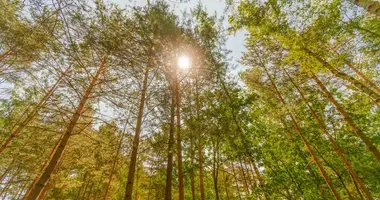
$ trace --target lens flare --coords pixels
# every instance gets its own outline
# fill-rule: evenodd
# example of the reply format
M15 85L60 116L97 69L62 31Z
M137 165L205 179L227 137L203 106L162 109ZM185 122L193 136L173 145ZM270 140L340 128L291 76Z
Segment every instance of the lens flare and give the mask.
M190 61L188 57L186 56L180 56L178 59L178 66L182 69L186 69L190 67Z

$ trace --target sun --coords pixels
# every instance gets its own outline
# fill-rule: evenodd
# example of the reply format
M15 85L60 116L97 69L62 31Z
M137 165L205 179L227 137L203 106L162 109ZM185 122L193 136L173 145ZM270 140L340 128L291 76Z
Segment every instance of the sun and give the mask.
M189 57L185 56L180 56L178 59L178 66L182 69L188 69L190 66L190 61Z

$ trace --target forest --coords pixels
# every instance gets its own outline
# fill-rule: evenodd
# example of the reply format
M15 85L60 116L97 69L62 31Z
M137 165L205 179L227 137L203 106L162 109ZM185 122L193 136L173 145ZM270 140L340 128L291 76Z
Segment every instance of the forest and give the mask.
M375 200L380 198L380 0L210 0L225 5L225 11L212 14L200 1L193 7L178 14L172 6L196 0L149 0L143 6L98 0L0 0L0 199L5 200L133 200L322 200ZM243 54L236 65L230 55L237 49L230 49L225 42L239 32L244 32Z

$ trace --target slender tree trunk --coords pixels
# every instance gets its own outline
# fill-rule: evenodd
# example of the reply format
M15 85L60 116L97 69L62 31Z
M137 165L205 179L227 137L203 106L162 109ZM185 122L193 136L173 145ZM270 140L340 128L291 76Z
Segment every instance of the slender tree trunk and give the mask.
M327 62L323 59L317 55L306 48L304 48L304 51L315 58L316 59L321 63L333 74L337 77L348 82L362 92L366 94L375 101L376 105L380 106L380 94L377 93L373 91L365 85L360 82L353 77L350 76L334 68L331 64Z
M343 117L344 119L347 123L353 130L356 134L364 143L367 147L373 154L380 163L380 153L379 151L370 140L362 131L351 118L346 112L341 105L337 102L333 96L324 85L317 77L314 73L312 77L317 84L320 88L325 94L328 98L331 103L333 104Z
M109 177L109 179L107 184L105 193L103 199L106 200L108 196L108 194L111 184L117 163L117 162L121 149L124 136L124 132L123 132L119 142L116 154L113 160L113 161L110 174Z
M364 200L363 199L363 197L357 184L357 183L353 177L351 173L350 175L351 179L353 182L355 186L355 188L357 192L360 197L360 199Z
M224 168L223 171L224 183L226 195L226 199L229 200L230 199L228 189L228 178L226 174Z
M217 147L216 147L217 145L215 141L212 142L214 143L213 146L214 146L213 149L213 159L212 157L213 161L212 163L213 167L213 175L214 189L216 197L216 200L219 200L219 196L218 183L218 172L217 155Z
M13 167L13 163L17 160L15 159L13 159L10 164L9 164L4 172L0 177L0 183L2 183L7 174L10 172Z
M251 187L255 184L252 183L252 177L250 173L249 168L246 164L245 160L243 163L242 161L242 166L244 167L247 178L248 184L250 189L251 188L253 188Z
M95 190L93 194L90 196L93 196L93 199L101 199L97 197L99 196L99 195L99 191L100 193L103 187L101 186L103 185L102 180L104 179L103 177L105 173L104 171L103 171L97 182L96 187L95 185Z
M349 68L353 70L357 75L375 90L376 90L377 93L380 94L380 89L372 80L362 73L359 69L354 66L350 60L346 59L345 58L345 62ZM331 50L331 52L337 54L339 56L340 56L339 52L336 50Z
M18 176L21 170L21 168L17 167L17 168L11 177L7 182L3 188L2 189L0 193L0 197L4 195L4 197L3 199L7 199L5 197L6 197L9 187L14 183L12 183L14 179Z
M377 106L380 106L380 95L369 88L363 84L361 82L350 76L345 73L342 72L335 69L329 69L335 76L342 79L343 80L345 80L350 83L361 91L366 94L371 98L372 98Z
M135 175L136 177L136 181L137 189L135 186L135 189L134 200L138 200L138 192L139 178L140 177L139 174L139 167L138 165L136 171L137 169L137 171Z
M256 177L255 172L252 166L249 162L248 160L247 169L247 174L251 174L250 177L252 177L252 180L250 180L250 184L252 187L252 185L256 188L257 188L261 185L258 184L260 184ZM256 194L258 199L259 200L263 199L262 198L260 194ZM267 197L266 191L264 189L263 193L264 191L264 196ZM252 181L253 179L253 183Z
M86 171L83 178L82 182L83 182L80 188L79 189L78 194L76 198L78 200L80 199L80 196L82 192L82 190L87 184L85 186L85 182L88 174L88 171Z
M0 62L10 54L14 52L16 48L16 45L13 46L5 52L0 55Z
M326 195L321 184L320 183L318 178L315 174L313 170L310 166L311 165L307 165L308 170L313 178L314 180L314 182L321 195L324 198L322 199L327 199L326 196ZM308 160L306 159L305 159L306 161Z
M24 198L28 200L33 200L37 199L41 192L44 188L52 173L55 169L60 160L65 149L68 141L71 136L73 131L89 97L100 75L104 68L106 60L104 57L100 66L91 82L89 86L85 92L78 106L76 111L72 117L69 124L67 129L60 142L58 147L49 163L33 188L27 196Z
M260 186L263 191L265 198L265 199L269 200L270 199L269 197L266 189L262 178L258 169L255 163L252 158L250 159L251 165L252 166L253 166L254 171L258 181L259 186Z
M50 152L48 157L45 161L42 167L40 168L39 173L40 173L44 170L51 158L53 154L56 150L63 136L62 134L56 143L53 148ZM33 181L31 185L29 187L27 191L24 196L28 196L32 188L34 188L35 185L39 177L37 176L36 176Z
M44 184L46 185L36 200L41 200L45 198L45 196L52 187L53 189L56 183L56 179L53 178L55 177L51 178ZM56 173L57 173L57 169L59 169L62 164L62 162L64 158L63 155L62 157L59 161L57 165L55 170L52 173L52 175ZM63 188L62 186L62 190L59 192L62 192ZM25 196L24 194L24 200L25 198L26 194Z
M175 78L175 87L176 107L176 118L177 122L176 125L177 145L177 152L178 172L178 184L179 196L179 200L184 200L184 188L183 175L182 156L182 146L181 131L181 127L180 108L180 84L176 73Z
M358 69L351 63L348 61L346 62L350 69L351 69L362 78L365 82L376 90L376 92L380 94L380 87L379 87L371 80L366 76Z
M136 126L134 139L133 140L132 154L131 156L129 168L128 175L126 190L124 198L124 200L132 200L133 184L136 167L137 155L140 138L140 136L142 121L143 116L146 97L146 95L148 84L148 78L151 62L150 58L149 57L148 65L145 70L143 81L143 86L140 100L138 113Z
M20 124L15 126L12 130L10 135L5 141L0 148L0 153L2 153L9 145L15 137L17 137L28 124L31 120L33 120L42 106L47 102L54 92L60 83L61 81L67 73L69 71L70 67L68 67L61 75L55 83L44 96L40 101L32 110L30 113L28 113L25 119L19 119L20 123Z
M359 6L363 8L370 13L377 16L378 17L380 17L380 2L376 0L353 0L354 3Z
M284 67L283 70L285 72L289 79L297 90L303 100L314 117L317 121L319 125L328 138L332 146L338 155L343 161L345 166L348 171L352 176L355 182L357 182L360 188L365 194L366 198L370 200L373 200L373 198L366 187L364 183L353 168L352 168L351 164L346 157L342 150L337 143L328 130L328 129L324 121L318 116L316 112L312 107L299 87L294 81Z
M193 133L191 133L190 144L190 158L191 172L190 176L191 180L191 188L192 196L192 200L195 200L195 186L194 169L194 138Z
M90 189L88 193L87 198L84 198L88 200L89 200L91 196L94 184L94 183L93 181L90 187Z
M18 200L21 199L21 196L26 187L27 187L28 183L26 182L27 183L23 184L23 185L22 187L18 193L17 195L16 193L16 198L14 199Z
M255 174L255 172L252 165L249 163L248 164L249 168L252 174L253 181L253 185L257 186L259 184L259 180L258 182L256 175Z
M200 188L201 200L205 200L204 182L203 167L203 162L202 143L202 137L200 125L200 109L199 94L198 77L198 73L197 71L196 78L196 111L198 126L197 124L198 135L199 133L198 142L198 152L199 166Z
M311 147L310 143L303 134L300 126L297 120L292 113L288 109L289 116L290 116L295 127L296 131L301 138L311 156L318 168L321 174L325 181L328 185L333 195L336 200L340 200L340 197L332 183L331 179L328 176L322 165ZM286 107L287 105L281 94L277 88L277 87L274 81L267 70L266 66L262 63L262 67L263 67L278 97L284 106Z
M82 197L79 199L84 199L84 198L86 195L86 191L91 180L88 180L86 183L84 188Z
M235 182L237 189L238 196L240 200L242 200L242 197L241 197L239 184L235 170L234 164L233 162L231 163L233 175L235 180Z
M166 175L166 179L165 196L165 200L172 200L172 181L173 161L173 156L174 130L175 106L175 98L173 92L171 100L172 98L170 109L170 128L169 132L168 151L167 164Z
M241 160L239 160L239 164L243 177L245 188L247 194L250 195L250 191L246 176L244 168L243 168Z
M199 138L198 143L198 149L199 165L199 172L200 182L200 186L201 200L205 200L204 183L203 165L203 158L202 147L202 143L201 138Z

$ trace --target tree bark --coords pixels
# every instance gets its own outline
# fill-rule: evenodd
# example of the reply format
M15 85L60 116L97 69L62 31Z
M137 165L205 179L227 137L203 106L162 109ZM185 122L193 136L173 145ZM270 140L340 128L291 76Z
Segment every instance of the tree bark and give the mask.
M195 200L195 186L194 169L194 138L193 133L191 133L190 144L190 158L191 170L190 174L191 184L192 200Z
M53 148L50 152L48 157L45 161L43 165L40 169L39 173L41 173L45 168L51 158L51 157L56 150L63 136L62 134L56 143ZM24 196L28 196L32 188L34 188L35 185L38 180L39 176L35 177L32 183L29 187L29 188L25 194Z
M10 136L5 141L0 148L0 153L2 153L9 145L15 137L17 137L28 124L31 120L32 121L37 114L41 107L47 102L54 92L60 83L61 81L67 73L69 71L70 67L68 67L61 75L55 83L44 96L37 105L33 108L31 112L27 114L26 118L24 120L20 119L21 123L12 129Z
M198 152L199 166L200 188L201 200L205 200L204 182L203 167L203 162L202 143L202 137L200 125L200 106L199 95L198 76L198 71L196 74L196 107L197 123L197 128L199 136L198 139Z
M364 183L353 168L352 168L351 164L344 153L330 133L324 121L318 116L316 112L312 107L299 87L294 81L284 67L283 70L300 95L303 100L314 117L317 121L319 125L328 138L332 146L338 155L342 160L343 161L345 166L348 171L352 176L355 182L357 182L360 188L364 193L367 199L373 200L372 196L369 192Z
M299 123L292 113L292 112L288 110L289 115L292 120L293 123L296 130L296 131L302 140L305 146L312 158L314 162L317 166L321 175L329 187L333 195L336 200L340 200L340 197L332 183L331 179L328 176L322 165L316 155L314 151L311 147L310 143L303 134L300 126ZM281 94L278 89L274 81L270 75L265 65L262 62L262 67L263 67L278 97L284 106L286 107L287 105Z
M175 98L173 92L171 100L172 98L170 109L170 127L169 132L168 151L167 163L166 176L165 196L165 200L172 200L172 182L173 160L173 156L174 130L175 106Z
M73 131L89 97L97 81L105 66L106 58L104 57L100 66L91 82L89 86L85 92L74 114L71 119L67 129L60 142L58 147L49 163L33 188L28 195L23 198L29 200L33 200L37 199L41 192L44 188L52 173L55 169L61 158L66 147L68 141L71 136Z
M151 62L151 58L149 58L148 64L145 70L143 81L143 86L141 94L138 113L136 126L135 133L133 141L132 153L129 167L128 176L125 195L123 200L132 200L133 185L135 172L136 168L137 155L140 138L141 127L145 104L147 88L148 86L148 78Z
M180 84L176 73L175 78L175 87L176 107L176 121L177 121L176 125L177 145L177 152L178 172L178 186L179 196L179 200L184 200L184 188L183 175L182 156L182 144L181 133L180 104Z
M333 96L315 74L312 74L312 77L317 84L320 88L325 94L331 103L333 104L343 117L344 119L347 123L353 130L356 134L364 143L367 147L373 154L380 163L380 153L379 151L370 140L362 131L351 118L346 112L341 105L337 102Z

